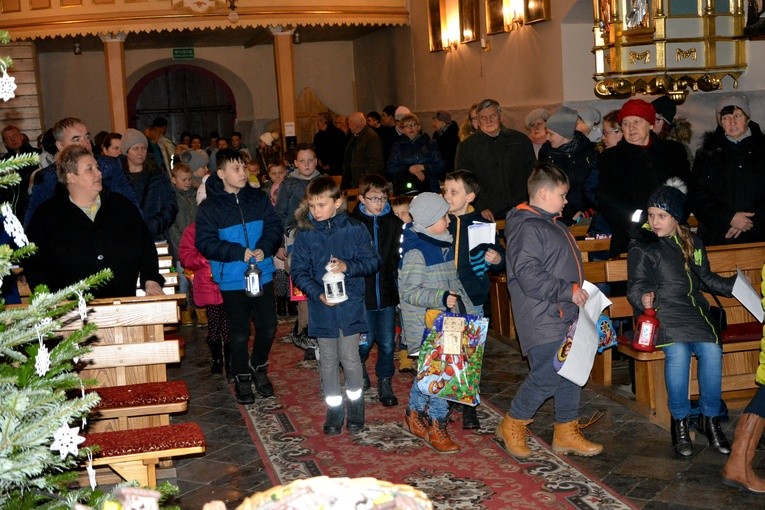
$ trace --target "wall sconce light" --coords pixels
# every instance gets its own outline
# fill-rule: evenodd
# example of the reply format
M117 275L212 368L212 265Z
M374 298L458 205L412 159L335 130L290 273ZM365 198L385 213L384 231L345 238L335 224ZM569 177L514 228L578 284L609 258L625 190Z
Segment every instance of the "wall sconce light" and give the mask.
M229 0L229 8L230 10L228 16L229 21L233 24L238 22L239 20L239 15L236 9L236 0Z
M523 9L522 1L516 0L504 0L503 10L504 22L504 28L505 32L511 32L524 26Z
M73 46L73 51L74 55L81 55L82 53L81 45L80 42L75 42Z
M456 50L459 44L457 40L449 38L450 39L445 39L443 43L443 51L447 52L451 52L452 50Z
M300 35L298 31L296 30L293 35L293 43L294 45L298 45L301 44Z
M486 38L485 34L480 37L480 45L481 49L485 52L487 52L491 50L491 46L490 41Z

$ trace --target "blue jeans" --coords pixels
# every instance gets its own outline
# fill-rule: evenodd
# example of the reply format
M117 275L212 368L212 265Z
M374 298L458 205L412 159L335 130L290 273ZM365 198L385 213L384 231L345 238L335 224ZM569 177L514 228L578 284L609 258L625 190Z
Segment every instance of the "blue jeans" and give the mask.
M229 323L232 372L234 376L250 373L250 367L257 369L267 364L270 351L276 331L277 321L273 283L269 282L263 285L264 294L258 297L248 297L244 290L228 291L221 291L224 306ZM252 354L249 354L248 340L250 333L250 320L255 326L255 335Z
M524 420L532 419L539 408L546 400L552 397L554 402L554 418L557 423L566 423L579 418L579 408L581 393L581 387L557 374L553 365L553 359L560 345L558 341L532 347L528 352L527 356L530 367L530 373L521 385L511 403L508 413L515 419Z
M190 283L185 274L182 266L181 265L180 260L176 259L175 262L175 267L177 275L178 281L178 293L185 294L186 296L186 305L189 310L193 307L193 303L190 285Z
M367 335L367 343L359 346L359 353L362 363L365 363L369 356L373 343L377 342L378 350L378 356L375 368L375 372L378 379L389 378L393 376L394 372L393 355L394 351L395 331L395 306L393 306L377 310L367 310L366 314L369 331Z
M719 415L721 404L721 390L722 350L720 345L710 342L677 342L661 348L665 355L665 375L668 397L668 404L671 415L675 419L682 419L690 415L689 383L691 355L695 354L698 360L698 376L700 396L699 402L701 413L708 417L714 417Z
M410 392L408 408L420 412L424 411L426 406L428 407L428 415L432 420L445 421L448 414L448 400L423 393L419 390L416 378L414 379Z

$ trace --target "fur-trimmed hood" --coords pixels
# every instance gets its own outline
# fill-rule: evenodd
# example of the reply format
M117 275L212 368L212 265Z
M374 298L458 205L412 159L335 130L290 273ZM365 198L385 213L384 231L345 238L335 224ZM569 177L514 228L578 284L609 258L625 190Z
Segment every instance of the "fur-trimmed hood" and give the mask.
M347 203L345 199L343 199L342 203L332 218L319 222L314 219L310 213L307 200L303 200L298 208L295 212L295 216L297 223L297 228L300 230L314 230L318 226L327 222L331 222L341 214L347 214Z

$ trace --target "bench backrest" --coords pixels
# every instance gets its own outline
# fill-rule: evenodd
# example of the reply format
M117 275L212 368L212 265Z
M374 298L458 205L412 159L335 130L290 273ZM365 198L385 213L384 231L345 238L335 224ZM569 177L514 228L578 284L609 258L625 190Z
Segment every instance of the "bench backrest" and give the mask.
M178 340L167 340L159 342L134 343L107 345L92 345L92 350L81 358L82 362L86 364L88 368L93 369L124 367L177 363L181 360Z

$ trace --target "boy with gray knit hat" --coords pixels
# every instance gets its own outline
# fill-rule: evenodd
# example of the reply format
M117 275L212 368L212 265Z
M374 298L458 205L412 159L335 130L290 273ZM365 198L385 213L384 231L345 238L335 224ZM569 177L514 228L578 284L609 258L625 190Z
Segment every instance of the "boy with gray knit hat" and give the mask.
M401 260L399 268L398 281L402 322L406 338L421 338L425 325L425 313L429 308L454 309L460 297L465 305L468 313L477 313L459 279L455 265L452 236L449 232L448 203L438 194L427 192L415 197L409 207L413 222L405 226L401 243ZM419 390L416 378L412 385L403 428L413 435L424 440L438 453L457 453L461 447L452 441L447 430L448 418L448 404L445 399L425 394Z

